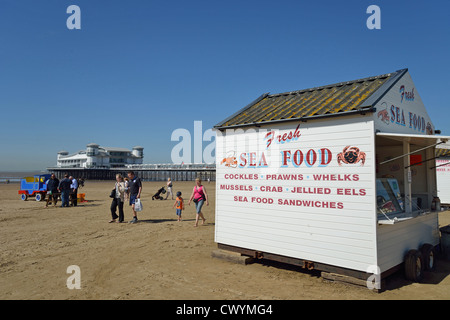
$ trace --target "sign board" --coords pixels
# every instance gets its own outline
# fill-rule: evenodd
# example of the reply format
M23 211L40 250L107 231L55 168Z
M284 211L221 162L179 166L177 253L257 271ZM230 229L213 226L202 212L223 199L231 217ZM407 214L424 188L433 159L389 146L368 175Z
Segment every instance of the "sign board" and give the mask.
M437 182L438 196L440 199L441 203L446 204L450 204L450 156L445 158L437 159L436 162L436 176Z
M435 129L417 90L408 71L399 80L380 100L375 106L377 111L374 114L375 129L380 132L414 134L422 134L433 135Z
M360 116L301 123L287 123L257 128L217 131L216 146L216 228L215 239L218 243L365 271L369 265L376 265L375 163L374 128L371 114L366 120Z

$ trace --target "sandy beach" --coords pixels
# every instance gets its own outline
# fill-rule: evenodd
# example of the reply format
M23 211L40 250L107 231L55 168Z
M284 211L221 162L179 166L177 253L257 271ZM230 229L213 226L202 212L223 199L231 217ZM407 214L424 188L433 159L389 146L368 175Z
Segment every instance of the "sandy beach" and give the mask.
M306 272L301 269L262 261L244 266L213 258L210 253L217 248L214 238L215 183L205 184L211 203L203 209L207 222L194 228L195 216L194 205L186 206L182 222L178 222L172 200L151 200L151 196L165 182L144 182L142 198L144 209L138 216L140 222L136 224L109 223L111 200L108 196L115 182L88 181L78 193L85 193L87 202L71 208L51 207L44 209L45 202L20 201L18 193L19 183L0 184L0 239L1 243L0 260L0 299L174 299L189 300L220 299L450 299L450 262L440 260L436 272L426 274L422 284L405 281L401 271L387 279L387 290L379 294L372 292L365 288L329 282L319 277L317 272ZM66 285L67 269L71 265L78 265L81 271L81 289L69 290ZM185 199L189 198L194 182L174 182L174 191L181 191ZM450 211L440 212L440 226L450 225ZM132 219L130 207L125 205L125 221Z

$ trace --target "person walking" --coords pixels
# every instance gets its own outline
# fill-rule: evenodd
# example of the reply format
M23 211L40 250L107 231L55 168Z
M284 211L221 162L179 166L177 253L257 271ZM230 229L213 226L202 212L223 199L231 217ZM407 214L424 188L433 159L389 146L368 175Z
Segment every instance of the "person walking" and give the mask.
M64 179L60 181L59 186L60 187L58 187L61 192L61 195L62 203L61 207L69 207L69 198L71 190L71 185L72 183L70 179L69 178L68 174L65 174Z
M167 200L169 195L169 192L173 201L173 194L172 189L173 185L171 179L172 178L168 178L167 185L167 194L165 200Z
M77 206L77 197L78 183L77 179L76 179L72 176L70 176L69 179L71 180L71 184L70 189L71 187L71 192L70 196L72 204L71 202L72 207L73 206Z
M179 222L182 221L182 216L181 218L182 212L183 209L184 211L184 201L182 197L181 196L182 194L179 190L176 195L177 197L175 202L173 206L173 208L176 208L176 215L178 216L178 220Z
M115 191L115 195L113 199L110 207L112 219L110 223L116 222L120 223L124 222L124 210L123 212L125 194L126 192L125 183L123 178L121 174L117 174L116 176ZM116 211L118 207L119 215L116 214ZM116 219L119 218L118 222Z
M129 223L137 223L138 219L137 218L137 214L135 210L135 203L136 199L140 199L140 197L142 190L142 184L140 178L137 177L133 171L129 171L127 174L129 179L128 187L129 197L129 203L132 208L133 218Z
M52 173L50 178L47 182L47 195L48 195L45 208L48 208L48 204L52 201L53 202L53 206L56 207L58 197L58 193L59 179L57 179L54 173Z
M196 181L196 185L194 188L189 201L188 205L190 205L191 201L193 200L195 204L196 208L196 218L195 227L197 227L199 218L203 219L202 220L202 225L205 223L206 219L205 219L201 210L205 201L207 206L209 205L208 196L206 190L202 184L202 182L200 178L198 178L194 181Z

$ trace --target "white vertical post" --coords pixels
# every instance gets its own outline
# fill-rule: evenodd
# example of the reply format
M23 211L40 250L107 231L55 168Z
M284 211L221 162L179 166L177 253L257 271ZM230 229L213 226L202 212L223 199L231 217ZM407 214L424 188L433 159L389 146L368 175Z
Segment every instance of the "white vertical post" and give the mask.
M436 161L435 160L433 161L427 161L426 164L426 174L427 184L428 202L427 204L428 208L431 208L431 204L434 196L437 196L436 174L436 169L430 169L436 165ZM431 148L426 149L425 155L425 159L431 159L435 157L436 157L435 152L435 147Z
M406 168L405 170L404 168L404 183L405 205L405 212L407 213L411 213L412 211L411 187L411 182L412 178L410 164L410 155L409 157L410 150L410 146L409 142L403 141L403 154L406 154L403 158L403 163Z

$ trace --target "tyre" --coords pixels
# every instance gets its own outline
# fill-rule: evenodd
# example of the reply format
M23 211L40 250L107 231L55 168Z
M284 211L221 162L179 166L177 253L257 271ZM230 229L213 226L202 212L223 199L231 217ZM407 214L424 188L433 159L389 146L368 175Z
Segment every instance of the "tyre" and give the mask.
M424 244L421 248L420 250L422 255L424 268L425 271L434 271L436 268L436 251L433 245L429 244Z
M35 197L35 200L38 201L43 201L45 199L45 195L41 194L42 193L37 193Z
M412 249L414 250L409 250L405 257L404 265L405 269L405 277L409 280L415 282L420 282L423 278L423 267L424 265L421 251Z
M21 200L26 201L28 199L28 195L26 194L21 194Z

